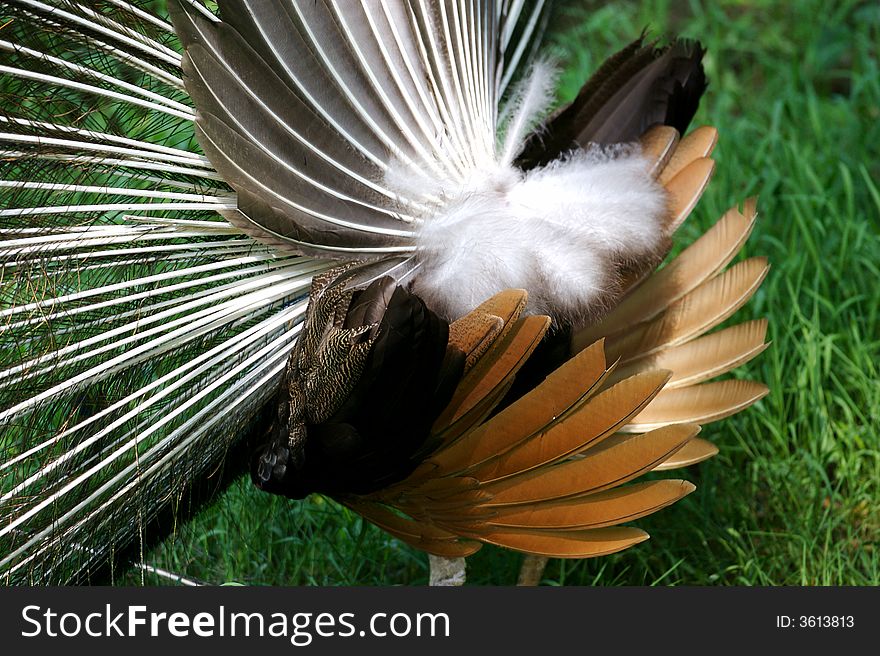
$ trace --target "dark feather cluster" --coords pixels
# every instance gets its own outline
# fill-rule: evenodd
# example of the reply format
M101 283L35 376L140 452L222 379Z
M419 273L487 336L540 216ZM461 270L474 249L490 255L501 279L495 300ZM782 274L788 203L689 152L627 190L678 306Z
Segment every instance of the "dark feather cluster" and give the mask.
M517 163L521 168L528 169L545 165L576 146L583 147L591 143L612 144L636 141L653 125L669 125L684 134L696 111L707 82L702 63L704 50L699 43L681 38L661 47L655 42L646 43L643 35L607 60L585 84L575 99L548 120L543 131L535 133L528 141Z
M386 276L355 292L339 293L346 283L344 278L312 293L303 336L291 359L278 399L279 413L270 430L271 440L256 452L252 468L253 481L263 490L297 499L316 491L334 496L369 493L406 477L432 448L427 440L432 422L448 402L463 369L464 354L447 347L449 327L418 298ZM342 378L333 375L341 368L349 372ZM362 349L365 357L361 363L355 362Z

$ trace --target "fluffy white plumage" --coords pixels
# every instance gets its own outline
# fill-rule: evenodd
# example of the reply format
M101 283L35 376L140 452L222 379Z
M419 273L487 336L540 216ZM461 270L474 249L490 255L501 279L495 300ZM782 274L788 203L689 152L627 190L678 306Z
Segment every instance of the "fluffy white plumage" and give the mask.
M425 214L417 236L419 266L413 280L413 289L436 312L451 320L463 315L482 300L508 287L529 289L529 312L551 315L556 322L578 324L599 314L616 289L622 265L655 258L663 239L663 218L667 207L664 189L652 179L637 144L576 150L542 168L524 172L511 164L522 146L524 130L546 111L554 72L548 65L537 64L514 97L506 136L495 163L460 182L424 177L392 168L385 178L390 187L405 195L439 198L442 205Z

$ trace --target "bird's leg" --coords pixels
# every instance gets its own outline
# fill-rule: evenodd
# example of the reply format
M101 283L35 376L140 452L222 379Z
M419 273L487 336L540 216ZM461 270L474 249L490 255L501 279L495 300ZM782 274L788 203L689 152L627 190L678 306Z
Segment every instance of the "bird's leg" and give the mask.
M540 582L545 568L548 561L547 557L531 555L526 555L521 567L517 583L518 586L537 586Z
M461 557L453 558L448 558L436 556L429 554L429 586L461 586L465 583L466 577L466 567L465 558Z

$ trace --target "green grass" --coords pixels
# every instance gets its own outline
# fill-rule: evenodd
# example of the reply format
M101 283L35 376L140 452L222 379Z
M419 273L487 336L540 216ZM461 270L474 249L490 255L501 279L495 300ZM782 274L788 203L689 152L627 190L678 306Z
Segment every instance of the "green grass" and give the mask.
M544 583L563 585L749 585L880 584L880 357L880 75L877 49L880 38L880 6L867 2L798 2L740 1L673 3L658 0L571 13L553 38L554 47L566 63L562 95L571 95L600 60L649 25L658 34L675 33L699 38L708 48L706 64L711 83L696 120L720 128L716 176L682 234L688 243L732 204L758 194L760 219L743 256L764 255L773 263L769 279L735 321L767 316L772 348L737 374L767 382L772 393L749 411L705 428L703 434L721 447L719 457L682 473L697 484L696 492L674 506L638 522L653 539L619 555L584 561L550 561ZM427 559L324 498L294 504L259 493L243 480L173 539L146 556L146 562L207 582L334 585L419 584L427 580ZM469 560L469 582L476 584L512 584L520 561L519 555L488 547ZM124 580L140 580L140 573L129 573ZM145 583L163 582L144 574Z

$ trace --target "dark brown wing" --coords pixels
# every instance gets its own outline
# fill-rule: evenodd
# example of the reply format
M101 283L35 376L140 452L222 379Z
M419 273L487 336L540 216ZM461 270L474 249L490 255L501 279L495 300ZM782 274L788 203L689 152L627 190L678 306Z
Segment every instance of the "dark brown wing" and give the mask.
M572 148L593 143L608 144L636 141L650 128L656 125L666 125L684 134L694 115L707 83L701 60L705 50L698 43L680 39L664 46L657 46L656 42L645 43L644 35L608 59L585 85L574 100L548 120L544 127L529 139L517 164L523 168L531 168L546 164Z

